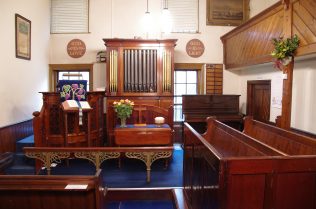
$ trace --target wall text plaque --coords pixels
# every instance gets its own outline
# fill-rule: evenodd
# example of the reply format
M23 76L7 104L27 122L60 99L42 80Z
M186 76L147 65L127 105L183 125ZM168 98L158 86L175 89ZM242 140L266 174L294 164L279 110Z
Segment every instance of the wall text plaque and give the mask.
M75 58L79 58L83 56L85 54L86 50L86 46L84 42L82 40L78 39L74 39L70 41L67 46L67 52L70 57Z
M203 43L198 39L193 39L189 41L186 46L186 50L187 54L191 57L196 58L200 57L204 52L205 48Z

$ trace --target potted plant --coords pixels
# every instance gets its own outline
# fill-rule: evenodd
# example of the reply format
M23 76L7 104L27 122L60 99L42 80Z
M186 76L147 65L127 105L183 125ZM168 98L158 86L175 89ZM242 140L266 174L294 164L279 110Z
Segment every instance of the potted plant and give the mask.
M286 66L291 62L294 55L296 49L298 48L300 40L299 39L297 35L295 35L291 38L288 38L284 39L283 37L275 38L272 39L272 42L274 46L274 50L271 52L271 56L275 58L276 58L274 67L278 68L282 70L282 67Z
M126 118L130 117L130 116L132 113L133 108L134 104L135 103L127 99L123 100L122 98L121 100L113 102L114 109L117 114L117 117L120 118L121 122L121 127L126 127Z

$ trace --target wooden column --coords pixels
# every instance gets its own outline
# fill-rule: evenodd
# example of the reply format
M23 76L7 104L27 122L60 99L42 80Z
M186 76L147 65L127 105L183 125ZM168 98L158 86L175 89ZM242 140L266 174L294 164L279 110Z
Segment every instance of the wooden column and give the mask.
M282 104L282 113L280 117L279 115L276 122L278 127L286 129L290 129L291 121L291 115L292 95L293 75L294 61L294 57L291 62L286 66L284 67L283 72L286 76L287 74L287 78L283 80L283 85Z
M277 117L276 123L278 127L286 129L290 129L291 121L291 116L292 94L293 75L294 61L294 57L292 57L292 60L288 65L283 67L283 73L287 76L283 81L282 107L282 111L281 116ZM292 21L293 7L292 3L288 0L283 0L282 2L284 6L284 21L283 28L284 38L288 38L292 37Z

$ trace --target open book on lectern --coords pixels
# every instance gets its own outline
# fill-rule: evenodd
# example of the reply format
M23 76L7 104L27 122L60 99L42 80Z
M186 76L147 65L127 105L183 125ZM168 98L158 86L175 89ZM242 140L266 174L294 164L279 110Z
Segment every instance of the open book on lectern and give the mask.
M81 101L71 100L67 100L63 102L62 103L63 109L66 110L77 110L81 108L82 109L91 109L91 107L87 101Z

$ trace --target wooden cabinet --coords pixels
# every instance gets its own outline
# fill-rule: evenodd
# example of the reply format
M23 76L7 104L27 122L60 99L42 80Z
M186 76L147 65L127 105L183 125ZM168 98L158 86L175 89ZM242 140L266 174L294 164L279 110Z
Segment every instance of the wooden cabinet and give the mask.
M137 126L131 125L125 128L117 127L116 127L114 133L115 131L115 144L118 146L159 146L171 145L172 147L172 132L171 128L167 125L166 124L158 128L156 125Z

